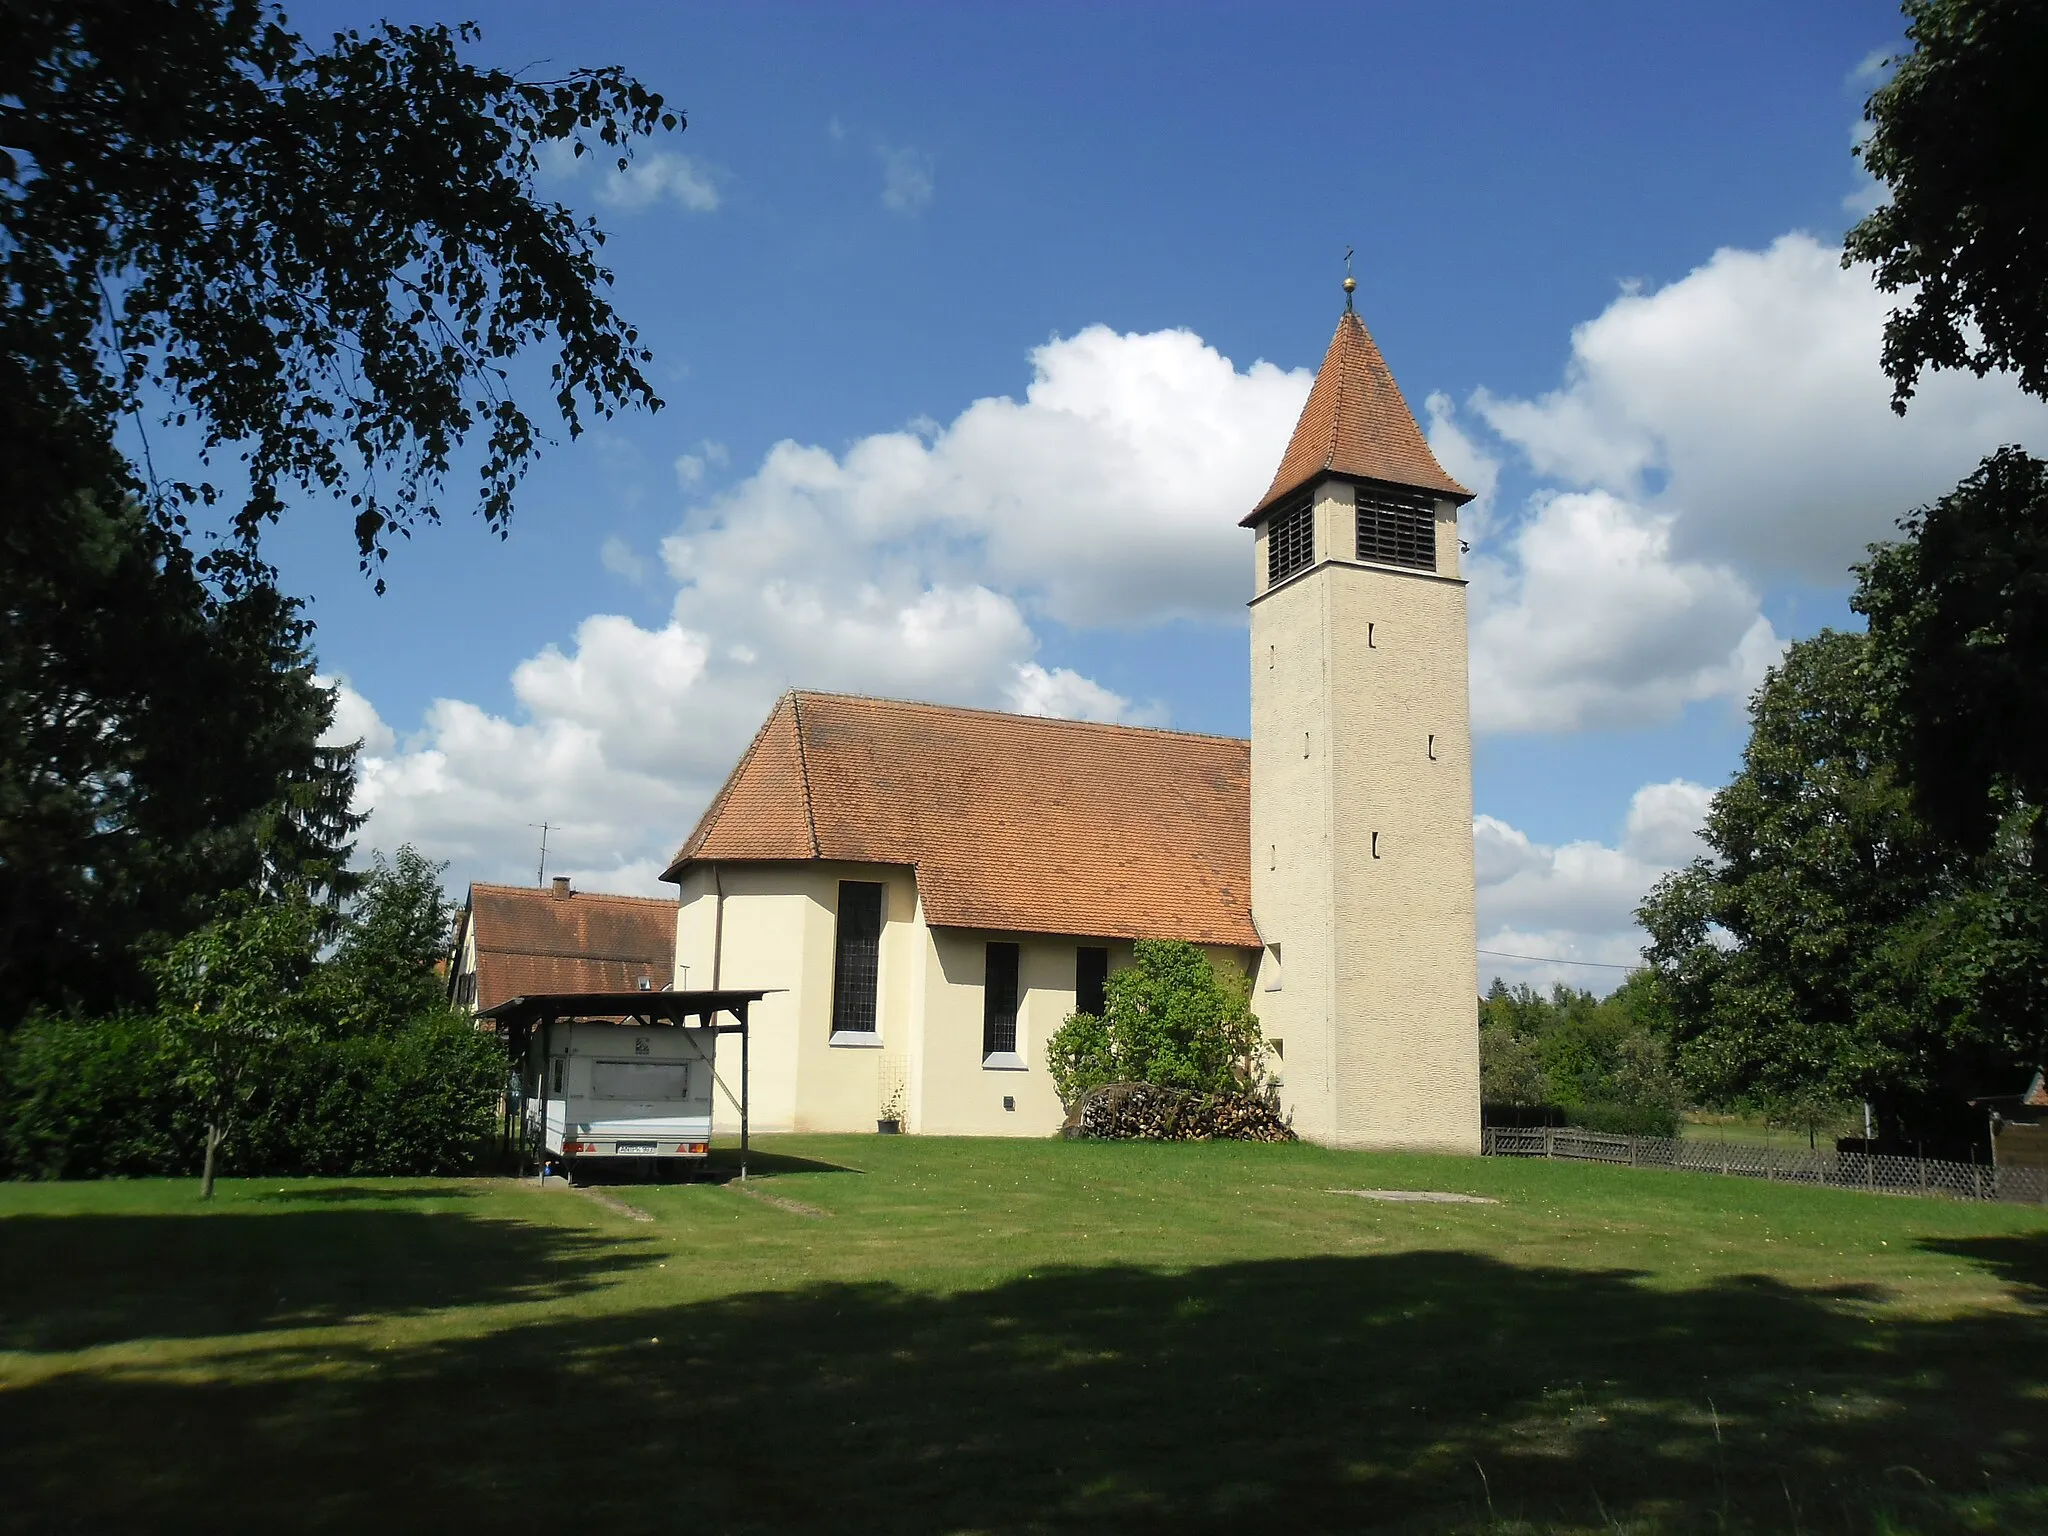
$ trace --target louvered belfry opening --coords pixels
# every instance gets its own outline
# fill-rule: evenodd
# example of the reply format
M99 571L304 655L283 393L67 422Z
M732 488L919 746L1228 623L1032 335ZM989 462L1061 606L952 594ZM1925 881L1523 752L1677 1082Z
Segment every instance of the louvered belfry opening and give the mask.
M1277 509L1272 515L1268 535L1268 583L1276 584L1313 563L1313 506L1311 494L1305 492Z
M1389 487L1361 485L1357 487L1357 552L1359 560L1433 571L1437 565L1434 498L1426 494Z

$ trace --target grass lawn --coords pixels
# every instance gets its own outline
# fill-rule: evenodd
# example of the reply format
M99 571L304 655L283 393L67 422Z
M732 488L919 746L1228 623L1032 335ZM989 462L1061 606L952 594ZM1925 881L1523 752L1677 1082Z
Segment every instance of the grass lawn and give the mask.
M1680 1120L1679 1134L1683 1139L1729 1141L1766 1145L1783 1150L1804 1153L1811 1151L1832 1152L1837 1135L1861 1134L1861 1126L1845 1123L1811 1134L1805 1129L1768 1124L1762 1116L1692 1112Z
M229 1181L210 1209L186 1182L0 1187L0 1530L720 1532L953 1531L2011 1531L2048 1529L2048 1211L1889 1198L1594 1165L1342 1154L1310 1148L796 1137L776 1139L753 1197L716 1185L611 1190L654 1219L638 1222L583 1195L497 1181ZM1328 1192L1365 1186L1477 1192L1495 1205L1385 1205Z

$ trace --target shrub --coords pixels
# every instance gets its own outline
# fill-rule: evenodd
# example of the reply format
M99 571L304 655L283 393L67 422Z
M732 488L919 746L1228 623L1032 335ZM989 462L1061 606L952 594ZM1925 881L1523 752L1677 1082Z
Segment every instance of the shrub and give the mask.
M181 1172L198 1167L205 1133L178 1081L184 1057L180 1044L156 1016L127 1014L93 1020L44 1015L31 1017L0 1043L0 1172L14 1177L84 1178Z
M277 1050L220 1150L224 1172L243 1174L420 1175L466 1172L491 1134L505 1067L500 1043L451 1015L429 1015L384 1035L337 1039L297 1038ZM153 1016L97 1020L37 1019L18 1029L0 1061L0 1155L12 1176L38 1178L191 1174L201 1166L204 1132L191 1098L178 1084L183 1054L173 1032Z
M1488 1022L1481 1027L1480 1040L1482 1099L1485 1104L1521 1107L1540 1106L1548 1103L1548 1082L1534 1043L1514 1032L1509 1026Z
M1069 1110L1091 1089L1115 1082L1141 1082L1208 1093L1261 1093L1267 1090L1266 1051L1257 1021L1250 1009L1248 983L1240 971L1217 965L1199 946L1179 940L1139 940L1134 944L1133 963L1106 979L1104 1015L1073 1014L1047 1044L1053 1086Z
M1655 1103L1589 1101L1572 1106L1566 1116L1569 1123L1594 1131L1625 1135L1671 1137L1678 1133L1678 1112L1670 1106Z
M451 1015L428 1015L388 1034L300 1043L282 1055L277 1073L259 1092L239 1135L229 1143L228 1170L352 1176L453 1174L467 1171L493 1130L498 1096L505 1082L505 1061L499 1041Z

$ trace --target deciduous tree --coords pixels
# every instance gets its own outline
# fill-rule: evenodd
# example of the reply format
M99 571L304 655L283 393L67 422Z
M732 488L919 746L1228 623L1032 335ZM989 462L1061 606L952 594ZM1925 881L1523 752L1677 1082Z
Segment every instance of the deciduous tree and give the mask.
M2048 79L2048 7L2035 0L1904 0L1912 49L1869 99L1864 113L1872 131L1856 153L1884 187L1888 200L1848 231L1843 264L1870 262L1883 291L1911 295L1886 326L1883 364L1894 385L1893 407L1903 412L1925 369L2012 370L2030 392L2048 397L2048 177L2048 115L2041 107L2042 80Z
M211 482L160 483L146 464L120 467L122 487L74 480L82 461L105 464L114 424L162 414L166 431L190 427L201 450L238 461L229 551L201 558L226 579L292 494L344 498L365 569L382 564L393 538L439 516L442 483L466 445L477 448L478 510L501 533L545 428L506 389L511 360L535 346L550 349L549 402L569 434L627 404L659 405L640 368L650 356L607 299L598 228L534 190L541 149L554 143L600 148L624 163L632 139L683 121L617 67L534 81L464 60L474 27L380 25L310 49L274 6L239 0L14 0L0 18L0 392L25 402L28 430L80 445L31 511L85 489L134 493L174 532L227 491Z
M305 984L315 965L320 916L303 898L250 903L178 940L153 966L162 1014L183 1045L184 1061L179 1081L191 1094L205 1126L201 1198L213 1197L218 1149L260 1081L268 1061L294 1038L309 1033Z
M1710 1101L1763 1106L1804 1098L1873 1102L1888 1139L1949 1139L1970 1134L1969 1096L1997 1090L2041 1049L2043 1020L2002 1008L1998 986L2006 967L1984 913L2002 878L1995 862L1966 854L1939 836L1920 816L1890 750L1888 694L1865 635L1827 631L1792 647L1755 695L1742 769L1714 801L1702 834L1714 853L1660 882L1637 914L1652 939L1647 955L1673 1016L1682 1070L1692 1088Z
M475 470L474 507L502 536L517 482L555 424L574 437L592 417L658 402L642 370L650 354L610 302L598 228L535 190L541 152L556 145L625 162L636 138L684 125L659 97L614 67L536 79L470 63L476 29L383 24L309 47L276 7L253 0L12 0L0 9L0 703L0 1029L35 1004L102 1007L139 992L135 950L204 920L222 891L345 893L352 754L320 747L333 700L313 679L309 624L262 559L260 533L295 500L338 505L349 519L361 566L378 580L393 540L439 518L451 473ZM511 388L524 355L540 354L549 409L533 415Z

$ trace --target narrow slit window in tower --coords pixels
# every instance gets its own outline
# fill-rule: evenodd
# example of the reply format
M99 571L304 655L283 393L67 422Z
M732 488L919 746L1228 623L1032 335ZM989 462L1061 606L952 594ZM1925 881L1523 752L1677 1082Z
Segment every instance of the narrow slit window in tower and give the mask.
M1434 498L1420 493L1360 485L1357 492L1357 540L1359 560L1434 571L1436 566Z
M1311 564L1313 559L1313 503L1308 493L1274 511L1268 523L1268 582L1274 585Z

